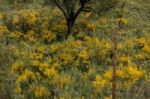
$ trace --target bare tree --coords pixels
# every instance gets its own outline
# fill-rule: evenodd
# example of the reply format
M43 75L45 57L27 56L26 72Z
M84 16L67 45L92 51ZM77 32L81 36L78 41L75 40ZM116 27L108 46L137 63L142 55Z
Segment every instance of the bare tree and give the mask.
M66 40L71 33L71 31L75 22L77 18L80 14L82 12L87 12L91 11L91 8L86 6L85 5L91 0L52 0L50 1L46 0L47 2L53 4L59 8L63 14L65 18L67 25L67 27Z
M107 10L108 12L109 6L110 6L111 9L113 7L109 4L113 5L115 0L106 0L108 1L102 0L44 0L48 3L52 5L54 5L58 7L60 9L64 16L67 23L67 27L66 40L71 33L71 31L74 25L77 18L81 13L82 12L90 12L94 6L89 6L89 4L93 4L94 3L98 5L99 3L101 7L95 7L96 9L102 11L100 10L104 10L104 6Z

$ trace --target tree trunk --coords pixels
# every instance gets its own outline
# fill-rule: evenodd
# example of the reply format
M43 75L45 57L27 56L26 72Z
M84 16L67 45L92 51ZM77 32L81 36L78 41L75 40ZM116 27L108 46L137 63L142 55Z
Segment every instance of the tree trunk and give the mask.
M75 22L75 19L71 17L66 20L67 22L67 28L66 39L68 39L68 36L71 34L73 26Z

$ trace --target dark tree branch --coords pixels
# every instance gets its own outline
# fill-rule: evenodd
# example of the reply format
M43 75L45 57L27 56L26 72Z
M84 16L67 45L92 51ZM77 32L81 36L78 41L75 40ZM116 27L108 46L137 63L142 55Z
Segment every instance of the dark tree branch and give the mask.
M77 11L74 16L74 19L76 19L83 10L85 5L86 0L80 0L80 7Z
M80 3L81 7L85 7L84 6L87 0L80 0Z
M90 7L84 7L83 12L91 12L92 10L92 8Z
M76 19L83 10L85 8L81 7L80 7L74 15L74 19Z
M64 10L56 0L53 0L53 1L57 7L61 10L67 20L67 15Z

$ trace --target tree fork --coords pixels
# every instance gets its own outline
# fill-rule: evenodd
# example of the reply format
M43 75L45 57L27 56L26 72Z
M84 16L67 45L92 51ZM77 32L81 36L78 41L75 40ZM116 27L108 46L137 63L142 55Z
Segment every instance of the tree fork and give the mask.
M88 2L88 0L80 0L80 6L76 12L74 11L75 10L71 11L68 15L65 11L57 1L58 0L53 0L53 1L57 7L61 10L64 16L67 23L67 28L66 39L68 39L68 36L71 34L72 30L72 29L77 18L82 11L86 12L90 12L91 10L91 8L89 7L85 7L86 2Z

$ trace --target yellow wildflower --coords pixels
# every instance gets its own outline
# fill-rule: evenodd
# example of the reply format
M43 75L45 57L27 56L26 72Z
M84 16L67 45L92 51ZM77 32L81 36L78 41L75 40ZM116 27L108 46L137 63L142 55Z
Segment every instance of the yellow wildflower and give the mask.
M17 78L16 82L19 84L25 81L26 79L27 81L27 79L26 75L23 74L21 75Z
M94 73L95 71L95 69L93 68L89 68L88 73L88 75L90 75Z
M32 71L26 69L24 73L24 76L25 74L27 78L30 78L35 79L35 75L34 74Z
M36 33L32 30L30 30L27 34L27 35L32 36Z
M117 46L118 51L119 50L122 50L123 48L122 42L121 44L120 42Z
M12 23L15 25L19 24L19 17L17 16L16 15L13 19Z
M8 36L11 38L18 38L23 34L17 31L13 31L15 32L11 32Z
M143 51L150 54L150 46L146 45L142 48Z
M146 44L146 42L145 38L139 38L137 41L138 44L142 46L144 45L142 44Z
M108 82L107 80L102 78L102 77L98 75L97 74L94 82L93 80L93 84L97 91L101 91L104 87L107 87L105 86L109 83Z
M46 47L44 46L39 46L37 49L38 51L43 52L45 51Z
M103 99L111 99L111 97L110 96L107 96Z
M23 62L19 60L20 61L16 61L13 65L12 63L12 70L15 72L20 70L23 69L24 63Z
M45 34L44 32L43 39L48 41L51 42L51 41L55 40L56 36L54 33L48 31L47 30Z
M127 62L131 60L132 59L128 56L121 56L120 59L121 62Z
M51 45L50 47L50 51L51 53L55 53L58 49L58 46L56 45Z
M105 72L103 76L104 76L105 79L112 80L112 70L109 70Z
M21 94L22 93L22 89L19 87L18 86L15 90L16 93Z
M82 43L80 40L77 40L75 43L76 46L79 47L83 44Z
M137 67L129 66L128 67L128 71L131 76L133 79L134 80L139 80L144 74L145 73L141 70L138 70Z
M64 54L59 57L65 62L69 62L72 58L71 54Z
M119 23L126 25L128 23L128 19L121 17L123 18L119 18L117 19Z
M37 54L35 54L34 58L38 60L39 59L43 59L43 54L39 53Z
M111 46L107 41L104 45L104 49L107 51L109 51L111 48Z
M44 68L45 68L49 67L49 63L47 62L43 62L45 63L41 63L40 66Z
M41 63L37 60L33 60L32 62L31 60L32 66L39 66L40 64Z
M60 97L60 99L64 99L66 98Z
M91 31L95 32L96 28L96 25L91 23L89 24L87 24L87 29L91 30Z
M82 95L81 99L85 99L84 95L83 97Z
M136 58L140 60L144 60L145 59L145 55L144 57L143 53L137 53L139 54L135 55Z
M37 19L36 15L37 17L37 13L35 12L30 13L30 11L22 11L20 14L22 18L24 18L26 20L27 24L31 25L30 26L35 24L35 23Z
M85 60L86 60L90 57L89 56L88 52L84 50L85 51L81 51L79 54L79 57Z
M126 75L123 70L117 70L116 73L117 71L117 76L122 78Z
M60 68L60 64L57 62L53 64L53 67L56 68Z
M57 70L54 68L47 68L46 70L45 68L44 74L49 77L51 77L55 75L56 73L57 75Z
M9 31L7 27L5 26L1 26L0 24L0 32L3 33L9 33Z
M41 86L39 87L37 87L35 91L35 96L37 97L41 97L45 95L46 93L47 95L47 89L45 87Z
M28 42L33 43L37 42L36 41L33 37L28 37Z

